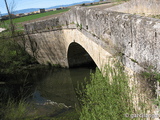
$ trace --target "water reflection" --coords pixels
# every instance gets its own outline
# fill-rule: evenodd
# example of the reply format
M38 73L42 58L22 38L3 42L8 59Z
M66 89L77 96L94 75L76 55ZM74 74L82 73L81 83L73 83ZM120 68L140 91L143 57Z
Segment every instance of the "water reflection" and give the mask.
M75 103L78 104L78 99L77 101L75 89L77 87L77 83L83 83L84 81L84 79L89 80L91 70L92 71L94 71L89 68L73 68L71 69L55 69L50 70L42 75L44 77L42 77L38 80L36 80L35 84L35 90L33 93L32 100L39 103L46 102L44 101L49 100L60 103L65 103L66 105L74 107Z

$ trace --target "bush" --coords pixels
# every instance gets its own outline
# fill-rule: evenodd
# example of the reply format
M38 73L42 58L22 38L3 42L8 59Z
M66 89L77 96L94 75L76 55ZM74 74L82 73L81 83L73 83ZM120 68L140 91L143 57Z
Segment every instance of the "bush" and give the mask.
M84 3L80 6L85 6L85 3Z
M130 89L128 86L128 78L125 74L122 69L122 67L119 63L116 68L114 68L109 65L106 66L106 73L104 78L102 74L98 69L95 74L94 76L92 73L91 78L91 83L87 85L86 84L86 88L83 92L79 91L78 90L78 94L80 94L81 98L80 100L82 105L82 109L80 117L80 120L116 120L131 119L124 116L127 112L128 114L133 113L133 107L130 96L129 97Z

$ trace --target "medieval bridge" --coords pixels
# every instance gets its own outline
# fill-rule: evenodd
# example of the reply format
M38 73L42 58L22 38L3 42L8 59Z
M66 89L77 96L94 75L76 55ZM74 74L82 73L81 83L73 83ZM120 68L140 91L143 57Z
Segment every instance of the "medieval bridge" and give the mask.
M63 67L71 67L76 65L87 64L93 60L98 67L101 68L106 64L108 58L116 57L121 60L124 65L134 71L139 72L151 66L158 71L160 71L160 53L159 55L160 47L160 20L156 19L133 15L109 11L103 11L82 7L74 7L68 12L59 17L37 22L26 24L25 27L26 31L29 35L26 40L25 46L27 51L31 54L35 56L39 63L44 64L57 64Z

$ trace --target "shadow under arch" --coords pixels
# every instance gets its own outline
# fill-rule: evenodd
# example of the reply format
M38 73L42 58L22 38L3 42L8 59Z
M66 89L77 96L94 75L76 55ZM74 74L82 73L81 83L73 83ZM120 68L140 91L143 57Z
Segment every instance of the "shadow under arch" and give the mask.
M73 42L69 45L68 50L68 51L67 55L69 68L80 67L85 67L96 68L97 66L96 64L87 51L79 44L75 42Z

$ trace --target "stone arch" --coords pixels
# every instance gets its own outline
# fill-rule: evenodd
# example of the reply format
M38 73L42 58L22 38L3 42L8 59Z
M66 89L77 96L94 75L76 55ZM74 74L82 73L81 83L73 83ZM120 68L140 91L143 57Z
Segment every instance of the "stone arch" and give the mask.
M95 67L97 66L95 62L89 54L85 49L85 48L78 43L74 42L71 42L69 45L67 53L68 65L70 67L75 67L84 66L91 67Z

